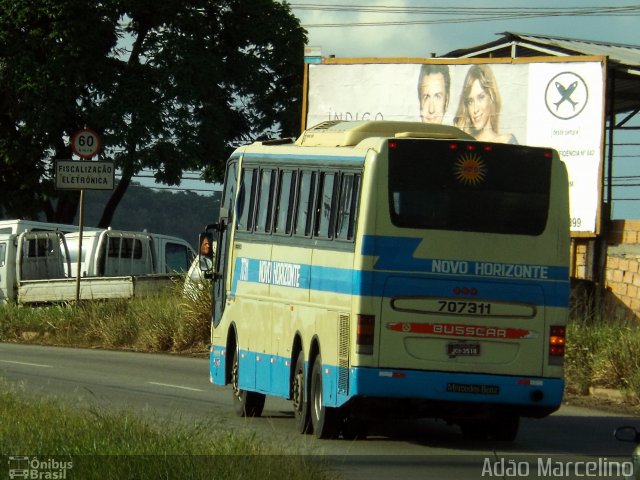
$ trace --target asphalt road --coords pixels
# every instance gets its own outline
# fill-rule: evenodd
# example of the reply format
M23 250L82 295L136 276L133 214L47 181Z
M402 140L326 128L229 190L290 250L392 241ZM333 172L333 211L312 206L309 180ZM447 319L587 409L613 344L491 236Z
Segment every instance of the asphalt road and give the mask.
M457 428L435 420L400 422L378 425L364 441L318 440L313 436L297 434L290 401L268 397L262 418L240 419L233 414L230 388L213 387L209 382L207 359L158 354L34 346L0 343L0 377L22 385L26 393L59 397L78 405L130 411L148 417L150 421L199 423L208 422L213 431L218 426L249 430L260 440L281 443L299 454L321 456L349 479L391 479L395 478L442 479L510 478L509 473L500 469L514 464L521 468L528 468L528 478L585 478L579 468L567 467L569 461L622 462L627 461L633 446L615 440L611 432L620 425L631 424L640 427L639 419L618 414L566 405L546 419L523 419L518 437L514 443L492 442L473 442L464 439ZM599 478L620 478L600 470Z

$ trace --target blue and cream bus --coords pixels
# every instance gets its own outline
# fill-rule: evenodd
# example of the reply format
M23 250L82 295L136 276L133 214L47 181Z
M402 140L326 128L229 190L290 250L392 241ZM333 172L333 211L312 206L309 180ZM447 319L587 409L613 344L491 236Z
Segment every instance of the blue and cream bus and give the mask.
M210 361L211 382L217 385L231 384L238 415L260 416L266 394L291 399L298 430L324 438L365 436L369 425L377 419L407 416L442 418L459 426L466 437L514 440L521 417L545 417L559 408L563 393L563 362L569 290L569 222L567 172L553 149L479 142L454 127L406 122L331 121L306 130L297 140L260 141L237 149L228 160L220 218L206 232L216 240Z

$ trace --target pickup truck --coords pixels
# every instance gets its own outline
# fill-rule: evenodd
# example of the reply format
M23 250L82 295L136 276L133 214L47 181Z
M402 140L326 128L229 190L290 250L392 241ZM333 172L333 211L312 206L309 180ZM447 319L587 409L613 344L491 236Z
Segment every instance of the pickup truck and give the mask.
M77 280L78 232L63 233L59 231L27 231L20 233L0 234L0 301L15 301L21 304L68 301L79 299L100 299L127 298L155 294L172 285L176 275L183 274L188 268L194 255L192 248L183 239L162 235L106 229L84 232L83 237L81 263L81 279Z

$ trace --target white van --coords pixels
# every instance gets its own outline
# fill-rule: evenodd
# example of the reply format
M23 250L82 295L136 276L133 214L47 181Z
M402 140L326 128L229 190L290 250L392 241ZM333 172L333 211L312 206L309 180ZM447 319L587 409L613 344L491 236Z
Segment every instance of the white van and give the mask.
M84 231L82 237L81 277L87 277L179 273L183 273L187 271L195 254L191 246L183 239L166 235L108 229L106 230ZM77 277L79 232L72 232L65 235L71 266L71 276Z

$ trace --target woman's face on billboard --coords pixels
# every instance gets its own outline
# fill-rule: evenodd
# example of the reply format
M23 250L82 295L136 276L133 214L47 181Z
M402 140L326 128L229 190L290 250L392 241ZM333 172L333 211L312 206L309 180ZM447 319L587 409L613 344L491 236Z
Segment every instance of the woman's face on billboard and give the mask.
M491 101L488 94L481 85L479 80L475 79L472 84L467 98L465 103L469 117L475 130L483 130L489 122L491 113L490 110L490 105Z

